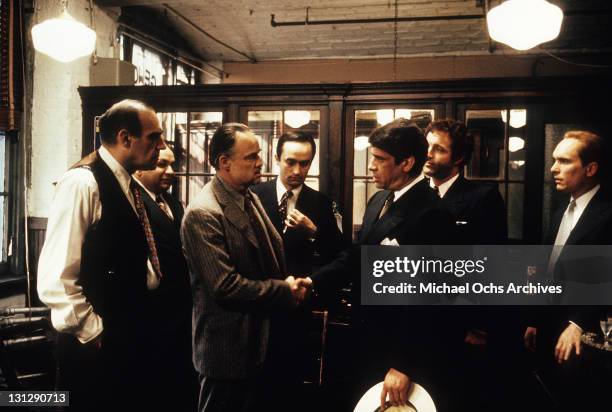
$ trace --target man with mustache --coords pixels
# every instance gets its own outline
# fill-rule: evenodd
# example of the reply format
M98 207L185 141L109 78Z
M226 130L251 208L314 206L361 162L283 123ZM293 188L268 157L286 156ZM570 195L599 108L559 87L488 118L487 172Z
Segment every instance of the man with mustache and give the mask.
M198 384L192 361L191 338L191 317L192 303L188 269L183 253L180 235L180 226L184 211L182 205L169 191L175 179L173 167L176 158L171 148L167 147L160 152L155 170L137 170L133 177L139 184L138 190L145 206L156 246L161 269L164 276L160 278L159 286L150 295L150 315L157 320L156 339L151 342L152 350L156 355L155 365L159 375L163 377L163 387L159 387L156 396L159 410L194 411L197 404Z

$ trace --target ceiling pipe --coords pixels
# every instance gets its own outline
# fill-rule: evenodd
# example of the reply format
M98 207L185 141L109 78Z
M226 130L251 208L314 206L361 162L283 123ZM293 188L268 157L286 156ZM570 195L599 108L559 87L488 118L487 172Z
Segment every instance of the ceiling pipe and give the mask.
M327 20L310 20L309 15L310 7L306 7L306 20L296 21L277 21L275 15L271 13L271 27L299 26L318 25L364 24L381 23L392 23L396 21L394 17L363 19ZM445 21L483 19L486 17L486 12L481 14L450 15L442 16L423 16L401 17L397 18L397 22ZM612 9L608 8L603 8L596 10L574 10L564 11L564 16L588 16L607 15L612 14ZM489 8L489 0L481 2L477 1L477 7L484 7Z
M276 21L275 14L271 14L271 27L296 26L319 25L361 24L378 23L392 23L396 21L401 22L439 21L442 20L462 20L481 19L485 17L483 14L463 15L435 16L398 17L396 20L394 17L383 18L361 19L329 20L309 20L308 15L304 21Z

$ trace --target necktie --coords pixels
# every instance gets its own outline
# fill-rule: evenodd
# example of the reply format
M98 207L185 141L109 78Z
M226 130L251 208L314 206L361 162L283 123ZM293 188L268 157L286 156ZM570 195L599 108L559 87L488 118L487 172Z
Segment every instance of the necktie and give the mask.
M289 190L285 192L281 198L280 204L278 209L282 224L283 228L284 230L286 226L285 221L287 217L288 207L288 200L293 197L293 192Z
M576 206L575 200L572 200L568 206L564 214L555 240L553 249L550 258L548 267L548 271L552 276L555 265L568 238L572 230L574 221L574 214Z
M438 197L441 197L440 194L439 186L434 185L433 189Z
M159 277L162 277L161 269L154 238L148 217L142 200L140 191L137 185L133 179L130 184L130 189L134 197L136 211L146 237L149 251L149 257L152 265Z
M379 215L379 219L381 219L386 213L393 203L394 199L394 193L392 190L387 197Z
M156 202L162 211L172 220L173 220L173 218L171 214L167 205L161 195L157 195L156 198Z
M249 217L251 225L256 237L259 248L258 251L263 262L264 266L264 271L271 277L278 272L279 266L275 256L269 235L266 229L257 214L251 193L247 192L245 199L245 209Z

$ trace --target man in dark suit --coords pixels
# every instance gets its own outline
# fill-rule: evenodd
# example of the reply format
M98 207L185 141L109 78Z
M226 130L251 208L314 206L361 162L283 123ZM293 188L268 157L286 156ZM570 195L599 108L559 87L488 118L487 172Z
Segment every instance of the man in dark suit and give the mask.
M126 409L150 408L151 402L147 389L158 377L154 374L156 355L147 350L150 346L151 333L157 322L148 311L148 299L162 274L158 264L155 245L147 236L150 226L131 175L138 169L149 169L155 167L160 150L164 148L161 125L153 109L138 101L124 100L110 107L99 120L102 147L80 161L66 173L57 184L56 193L50 208L46 239L40 257L37 288L41 300L50 307L53 325L59 331L58 344L61 388L70 390L71 410L110 410L118 398L124 399Z
M359 295L360 249L361 245L412 245L445 244L454 230L452 218L420 172L426 159L427 143L422 132L415 124L403 119L398 119L375 130L369 138L371 157L369 165L377 188L382 189L372 196L367 206L357 243L346 250L335 260L312 275L313 289L322 293L336 289L350 280L354 280L355 292ZM410 384L409 374L423 383L429 373L431 385L443 385L438 365L445 364L445 368L453 368L443 360L445 351L438 351L434 348L444 340L437 338L442 328L450 340L453 322L439 317L439 311L431 307L421 309L413 307L358 307L353 322L359 348L356 355L363 365L359 372L362 383L369 386L384 377L384 387L380 397L383 404L388 393L392 405L405 404Z
M139 170L133 175L140 185L139 190L146 209L157 249L161 270L164 275L160 280L159 286L150 295L150 313L157 322L155 337L151 342L152 352L156 354L156 368L159 375L157 397L157 405L162 409L171 409L181 411L195 411L197 407L198 385L192 361L191 338L191 294L187 264L184 258L180 236L180 226L184 212L182 204L168 192L174 181L174 172L172 166L175 160L172 150L168 146L160 152L156 167L152 170Z
M279 176L275 179L252 187L252 191L258 195L267 214L278 232L282 236L288 273L301 277L311 276L314 265L319 266L330 262L344 247L345 243L336 221L331 200L321 193L312 189L304 183L316 152L316 145L312 135L300 132L288 132L280 136L276 149L276 160L279 166ZM306 355L308 346L308 336L311 314L311 305L302 305L298 310L284 314L276 314L273 318L273 323L286 330L286 342L276 341L278 347L270 349L277 353L284 353L283 358L295 359L293 363L281 362L275 366L278 371L283 373L292 384L294 392L300 389L304 380L309 359Z
M319 192L307 186L304 182L316 153L315 141L311 135L300 132L289 132L280 136L276 149L276 160L279 165L279 176L275 179L255 186L251 189L259 196L268 216L283 238L288 272L303 277L312 274L315 252L320 258L316 263L320 265L329 263L344 247L343 239L335 218L331 199Z
M556 281L590 282L589 277L599 271L594 268L588 270L588 265L598 265L599 258L577 259L568 245L612 245L612 198L605 182L601 180L607 165L606 152L603 139L594 133L583 131L571 131L566 133L553 152L554 163L551 169L557 191L571 195L568 204L556 213L552 221L548 238L551 244L555 245L549 260L548 275ZM558 364L567 362L575 355L581 355L581 335L585 330L598 331L598 318L610 312L610 306L604 307L556 306L540 312L537 327L529 327L525 334L525 340L529 347L535 348L539 354L540 365L558 401L568 402L573 405L583 404L588 397L570 384L577 382L571 380L571 376L563 375L568 369L553 364L554 359ZM588 389L589 385L585 385L582 389Z
M277 339L283 339L284 330L274 327L270 320L272 314L291 310L304 299L306 291L296 287L292 276L287 276L281 238L268 218L258 197L248 189L260 180L262 163L258 139L247 126L230 122L218 128L210 141L209 160L218 173L188 206L181 228L181 237L190 272L194 307L193 320L194 364L200 376L199 411L241 411L262 410L279 406L278 395L287 396L282 391L284 376L275 375L269 366L278 362L278 354L271 350Z
M430 124L425 131L428 144L427 160L422 171L430 178L430 185L438 194L455 219L457 228L458 241L464 244L477 244L490 245L505 244L507 240L507 229L505 207L503 200L495 184L466 180L462 172L464 167L470 160L473 147L473 143L465 125L460 122L452 120L438 120Z
M495 184L468 180L463 175L464 166L470 161L473 148L473 141L464 123L450 119L432 121L425 131L428 147L427 160L422 171L430 178L429 184L440 197L443 203L453 216L456 225L457 243L468 245L501 245L507 243L507 230L505 204ZM477 386L484 389L464 401L471 402L477 396L481 404L489 403L488 408L499 401L501 390L509 385L499 383L511 376L509 370L521 348L521 327L520 318L514 312L477 307L463 307L461 321L465 331L464 340L467 346L460 352L466 364L462 369L466 375L464 382L478 382Z

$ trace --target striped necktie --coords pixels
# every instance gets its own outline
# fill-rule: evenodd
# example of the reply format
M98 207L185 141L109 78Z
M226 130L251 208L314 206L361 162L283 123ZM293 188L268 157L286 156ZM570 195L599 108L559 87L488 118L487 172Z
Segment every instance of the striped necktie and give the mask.
M136 182L132 179L130 183L130 189L134 197L136 211L140 222L143 228L146 238L149 251L149 257L154 269L161 279L162 275L160 264L158 256L154 238L149 220L141 197L141 193Z

